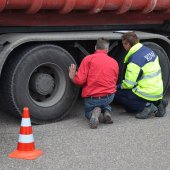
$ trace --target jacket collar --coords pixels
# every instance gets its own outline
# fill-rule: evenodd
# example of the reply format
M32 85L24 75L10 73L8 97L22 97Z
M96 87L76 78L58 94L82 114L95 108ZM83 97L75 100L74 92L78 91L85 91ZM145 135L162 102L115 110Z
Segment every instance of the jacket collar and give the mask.
M125 55L124 63L127 63L130 57L143 46L141 43L138 43L133 46L131 48L128 52L126 56Z

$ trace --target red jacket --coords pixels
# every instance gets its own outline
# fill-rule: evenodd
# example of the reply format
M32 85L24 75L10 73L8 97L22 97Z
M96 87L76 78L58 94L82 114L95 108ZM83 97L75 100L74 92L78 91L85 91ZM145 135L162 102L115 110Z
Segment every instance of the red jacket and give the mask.
M108 94L111 94L116 92L116 84L118 77L118 73L119 67L118 69L118 64L113 58L109 57L105 51L101 50L97 50L94 54L86 56L82 61L79 68L77 73L73 80L74 83L78 85L82 85L83 89L82 90L82 97L87 97L91 96L95 97L104 96Z

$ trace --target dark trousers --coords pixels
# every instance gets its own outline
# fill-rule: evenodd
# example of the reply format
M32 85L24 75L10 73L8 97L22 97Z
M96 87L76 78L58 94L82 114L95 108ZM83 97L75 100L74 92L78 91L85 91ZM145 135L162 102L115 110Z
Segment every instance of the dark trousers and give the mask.
M122 90L117 90L116 94L115 95L114 102L115 102L122 105L127 112L136 113L141 112L143 111L145 107L148 102L148 101L141 98L136 95L130 90L120 89Z

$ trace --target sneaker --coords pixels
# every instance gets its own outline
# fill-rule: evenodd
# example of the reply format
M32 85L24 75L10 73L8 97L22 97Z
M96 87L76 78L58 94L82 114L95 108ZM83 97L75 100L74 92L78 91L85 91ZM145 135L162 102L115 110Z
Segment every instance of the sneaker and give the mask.
M162 99L162 100L158 106L157 105L158 109L158 112L154 115L157 117L163 117L164 116L166 112L166 108L168 105L168 100L166 99Z
M103 120L105 124L112 124L113 122L113 121L111 117L110 111L106 110L104 113L104 118L103 119L105 120Z
M158 108L152 103L148 106L146 106L142 112L136 114L136 118L141 119L145 119L150 117L155 116L155 115L158 111Z
M92 115L90 119L89 125L91 129L96 129L99 123L99 118L101 114L101 108L97 107L95 107L92 112Z

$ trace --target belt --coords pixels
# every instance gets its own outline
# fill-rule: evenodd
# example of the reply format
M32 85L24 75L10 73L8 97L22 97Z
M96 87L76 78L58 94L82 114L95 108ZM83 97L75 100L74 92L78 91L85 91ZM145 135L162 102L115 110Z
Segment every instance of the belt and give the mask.
M108 94L108 95L96 97L90 96L86 98L97 99L101 99L111 96L113 94Z

